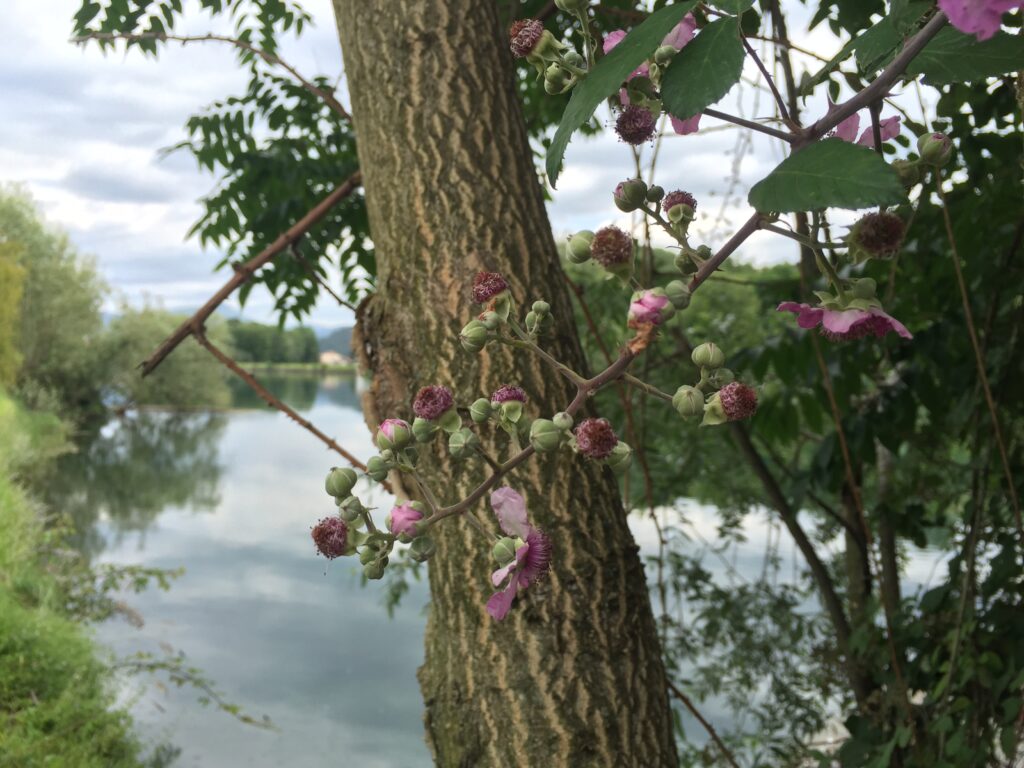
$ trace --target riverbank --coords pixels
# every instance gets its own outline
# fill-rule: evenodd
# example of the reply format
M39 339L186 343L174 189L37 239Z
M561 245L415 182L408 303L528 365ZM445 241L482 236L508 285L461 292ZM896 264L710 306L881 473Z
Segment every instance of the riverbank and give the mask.
M66 611L69 561L58 530L45 528L40 505L29 496L23 485L26 479L41 476L42 467L66 448L65 428L53 415L28 412L0 391L0 768L50 765L89 768L124 768L139 766L141 746L133 733L129 714L114 709L110 670L98 660L97 649L88 630Z
M358 371L355 363L332 365L327 365L316 362L302 363L247 362L240 364L245 368L254 371L268 371L276 373L328 374L354 374Z

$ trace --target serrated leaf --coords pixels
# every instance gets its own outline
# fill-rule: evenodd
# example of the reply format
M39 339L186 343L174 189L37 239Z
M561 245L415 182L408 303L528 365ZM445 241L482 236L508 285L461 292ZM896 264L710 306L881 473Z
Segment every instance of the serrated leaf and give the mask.
M974 37L946 27L913 59L907 69L909 76L924 75L926 83L937 85L974 81L1019 70L1024 62L1024 37L999 32L989 40L979 41Z
M876 24L859 36L854 47L857 63L861 72L870 72L877 68L880 62L885 60L900 44L902 37L897 31L892 18L887 16L883 18Z
M759 211L793 212L814 210L832 207L851 209L897 204L905 200L905 192L894 170L873 150L835 138L829 138L811 145L789 157L750 190L748 201Z
M725 96L739 79L743 69L744 51L739 35L738 21L733 18L722 18L706 26L689 45L684 48L674 57L663 78L661 91L664 108L670 114L682 120L693 117Z
M598 62L584 80L574 88L547 154L546 168L550 184L554 187L560 171L565 151L574 132L587 122L601 103L617 91L625 79L651 55L671 29L689 12L697 5L697 0L688 0L662 9L652 14L638 26L629 32L619 44Z

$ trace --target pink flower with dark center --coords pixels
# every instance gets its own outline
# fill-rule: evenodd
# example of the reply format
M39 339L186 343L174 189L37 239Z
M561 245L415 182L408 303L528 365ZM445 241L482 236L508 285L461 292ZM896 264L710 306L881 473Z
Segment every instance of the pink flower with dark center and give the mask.
M517 401L523 403L527 401L526 393L520 387L513 385L504 385L494 392L491 396L491 403L500 404L509 401Z
M691 193L681 190L676 190L665 195L662 201L662 209L666 212L677 205L684 204L689 206L695 211L697 207L697 202L695 198Z
M402 534L415 535L415 526L423 517L423 513L413 507L408 503L404 503L393 508L390 514L390 518L388 522L388 527L391 533L397 536Z
M860 116L855 113L839 123L829 135L851 143L855 142L860 145L875 148L873 125L869 124L857 139L857 135L860 125ZM897 115L880 121L880 135L883 143L895 138L900 134L901 124L901 118ZM837 105L829 100L829 112L833 111Z
M892 330L905 339L911 339L912 335L903 324L886 313L881 308L833 310L792 302L783 302L777 307L777 311L785 311L797 314L798 325L802 328L809 329L820 325L822 334L834 341L857 340L871 335L880 338Z
M322 518L313 529L311 535L318 552L329 559L334 559L345 554L347 543L347 526L340 518L335 517Z
M430 385L422 388L418 391L414 399L412 408L416 416L429 420L436 419L450 409L453 404L453 397L451 391L446 387L438 385Z
M517 544L514 560L494 571L491 576L492 584L496 587L505 586L489 598L486 609L495 620L501 620L506 616L518 592L528 587L544 576L551 563L551 547L549 539L539 530L533 527L528 521L526 506L523 497L512 489L506 486L491 492L491 503L502 529L506 535L515 539Z
M633 327L643 324L659 325L666 319L663 313L670 302L666 295L649 290L643 292L640 297L630 304L628 315L628 326Z
M603 459L610 455L617 444L618 439L609 421L603 418L587 418L576 427L575 434L577 451L592 459Z
M524 19L513 22L509 29L510 49L516 58L523 58L529 55L537 45L543 33L544 29L542 22L534 19Z
M633 241L630 235L616 226L608 226L597 230L591 243L591 257L598 263L607 268L625 264L633 259Z
M615 130L623 141L634 146L642 145L653 137L656 129L656 117L651 111L644 107L631 104L625 107L616 120Z
M472 292L473 299L475 303L483 305L499 294L508 289L508 284L501 274L493 272L480 271L476 276L473 283Z
M390 418L380 424L379 429L388 439L394 441L397 428L398 429L402 429L409 430L409 424L403 420Z
M739 382L731 382L723 387L717 394L723 410L728 420L733 421L749 418L757 411L757 395L754 389Z
M1000 30L1003 14L1014 9L1024 9L1024 0L939 0L938 6L949 18L952 25L963 33L976 35L978 40L985 40L991 38Z

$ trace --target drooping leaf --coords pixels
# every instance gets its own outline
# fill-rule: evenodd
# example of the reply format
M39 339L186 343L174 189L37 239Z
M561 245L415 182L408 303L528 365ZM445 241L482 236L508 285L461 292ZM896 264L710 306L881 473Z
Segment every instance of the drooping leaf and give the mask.
M907 75L914 76L923 74L927 83L937 85L974 81L1019 70L1024 62L1024 37L1000 32L988 40L978 41L974 36L965 34L951 28L945 28L912 60L907 70Z
M662 82L662 98L665 110L675 117L685 120L694 116L719 100L738 82L743 68L744 50L740 40L738 22L733 18L726 17L713 22L703 29L692 42L676 55L667 70Z
M697 0L689 0L662 9L654 13L634 29L607 55L601 59L583 81L574 89L547 154L546 166L549 182L554 186L560 171L564 154L573 133L588 121L602 101L614 94L629 75L651 55L671 29L689 12L697 5Z
M789 157L750 190L748 201L759 211L795 212L835 207L851 209L898 204L905 199L904 190L895 172L877 153L867 148L834 137L811 145Z

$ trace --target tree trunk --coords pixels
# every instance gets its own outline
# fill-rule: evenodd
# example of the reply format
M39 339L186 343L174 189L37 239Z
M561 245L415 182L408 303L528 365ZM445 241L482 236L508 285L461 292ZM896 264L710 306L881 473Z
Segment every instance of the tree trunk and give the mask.
M569 403L574 391L540 360L493 345L477 356L462 351L457 338L460 328L480 310L472 307L468 289L478 269L503 272L519 307L542 296L551 303L557 331L546 343L554 354L580 371L583 361L514 86L512 64L494 2L477 0L334 0L378 265L378 292L359 309L358 335L361 357L373 375L366 418L410 417L410 399L419 386L434 383L450 384L462 406L506 383L519 383L529 394L527 415L549 417ZM556 457L535 458L506 479L529 500L532 520L552 538L553 562L548 578L521 595L505 622L494 622L484 610L490 593L491 543L464 520L453 518L437 526L438 549L429 567L432 600L426 635L426 660L420 671L428 741L438 766L676 766L676 757L666 680L642 566L611 473L563 451ZM423 461L427 481L447 504L460 499L486 475L483 462L452 465L437 441L436 461ZM508 444L488 427L481 434L488 451L507 456ZM491 509L482 504L474 511L495 531Z

